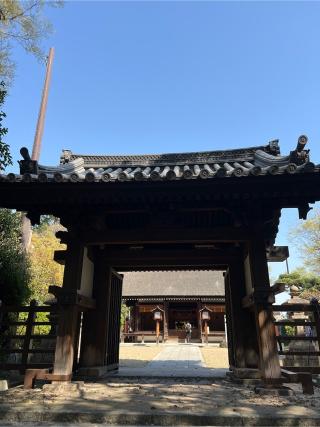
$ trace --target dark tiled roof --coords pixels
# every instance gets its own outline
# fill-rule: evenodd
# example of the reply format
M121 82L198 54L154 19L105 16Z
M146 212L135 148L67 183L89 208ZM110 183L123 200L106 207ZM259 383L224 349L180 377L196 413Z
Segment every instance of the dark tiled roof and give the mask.
M112 182L135 181L158 181L218 178L256 176L268 174L272 175L316 172L320 171L320 165L316 166L309 161L308 150L303 150L306 142L306 137L302 136L304 140L300 145L287 156L281 156L277 141L272 141L268 145L232 150L186 153L177 153L153 155L103 156L75 154L68 150L63 151L59 166L55 167L39 165L26 159L20 162L21 175L14 174L0 175L1 179L12 182L19 181L29 182L34 181L45 182L49 181L58 182ZM28 150L24 149L24 153Z
M87 168L126 167L139 167L174 166L182 166L186 164L194 164L236 162L253 161L255 152L262 151L266 153L275 155L279 154L279 149L276 141L273 141L265 146L261 146L238 149L200 152L178 153L135 155L114 155L116 156L100 155L76 154L68 150L63 150L60 160L61 165L80 158L84 160L84 167Z
M220 271L181 271L167 272L159 271L157 272L136 272L124 273L123 289L122 293L123 297L164 296L168 297L173 296L179 297L206 296L210 297L217 296L224 296L224 282L223 273Z

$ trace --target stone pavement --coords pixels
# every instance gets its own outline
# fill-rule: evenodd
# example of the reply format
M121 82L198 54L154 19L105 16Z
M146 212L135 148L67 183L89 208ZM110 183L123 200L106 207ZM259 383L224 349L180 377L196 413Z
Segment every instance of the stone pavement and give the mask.
M174 344L172 345L166 345L158 355L153 358L145 367L141 368L120 367L119 372L110 375L120 377L157 377L188 378L192 377L197 378L221 378L225 377L227 369L219 368L208 368L205 364L199 346L195 344L182 344L178 345Z

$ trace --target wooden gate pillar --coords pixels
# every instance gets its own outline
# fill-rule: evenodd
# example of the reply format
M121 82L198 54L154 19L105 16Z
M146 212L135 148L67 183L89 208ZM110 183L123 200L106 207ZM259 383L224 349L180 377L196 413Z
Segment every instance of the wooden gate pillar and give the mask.
M107 333L108 329L108 313L110 302L110 268L103 250L96 248L93 261L94 263L93 289L92 293L96 303L96 308L83 314L81 345L80 360L79 367L98 367L106 365Z
M230 365L236 368L258 369L259 357L258 346L256 334L256 328L254 315L249 310L242 308L242 300L246 294L246 288L243 262L240 258L238 262L231 263L225 277L225 291L226 305L227 327L228 338L229 360Z
M107 364L108 370L114 369L118 369L119 363L119 356L120 334L121 311L122 289L123 275L120 275L114 271L115 270L110 269L110 300L108 314L108 321L107 344Z
M273 322L273 313L271 305L273 301L270 286L268 269L265 244L263 237L258 234L250 243L248 247L248 258L250 270L250 278L253 291L252 296L254 317L255 317L258 343L259 347L259 365L262 376L266 382L272 382L281 377L281 372L279 360L277 352L277 346L274 323Z
M70 242L65 253L65 265L63 282L63 286L60 294L58 298L58 303L60 307L55 354L54 367L54 374L68 375L72 373L73 364L76 346L75 343L77 335L79 313L77 305L69 301L75 302L75 296L78 290L81 286L82 269L83 261L84 247L76 242Z
M118 367L119 359L120 329L122 286L122 277L112 270L104 251L96 248L94 255L93 297L96 302L96 309L84 313L83 318L80 360L80 368L83 374L90 375L98 375L103 374L106 370ZM98 370L87 369L85 368L94 368L98 368Z

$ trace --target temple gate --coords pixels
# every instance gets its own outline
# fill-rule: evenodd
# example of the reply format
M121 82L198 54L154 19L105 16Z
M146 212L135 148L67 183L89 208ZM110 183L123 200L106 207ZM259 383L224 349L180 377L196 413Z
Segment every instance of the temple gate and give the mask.
M297 207L300 217L305 219L312 203L320 199L320 168L309 161L309 154L305 149L306 137L301 136L296 147L288 156L281 156L277 141L273 141L267 145L236 150L139 156L101 156L79 155L64 150L59 167L45 167L30 159L26 149L21 150L24 160L20 161L20 174L0 175L1 206L26 212L33 224L38 223L42 214L51 214L59 218L66 231L57 232L57 237L68 246L65 251L56 251L55 260L65 264L63 288L55 290L60 311L54 366L54 373L67 375L72 372L75 356L75 345L79 332L79 316L83 311L80 368L89 370L98 367L105 369L117 368L118 362L120 308L122 279L118 272L134 271L179 270L225 270L225 290L228 327L230 368L236 374L244 370L259 370L266 383L276 383L281 377L271 308L277 288L270 287L267 260L283 260L287 257L286 248L273 247L282 208Z

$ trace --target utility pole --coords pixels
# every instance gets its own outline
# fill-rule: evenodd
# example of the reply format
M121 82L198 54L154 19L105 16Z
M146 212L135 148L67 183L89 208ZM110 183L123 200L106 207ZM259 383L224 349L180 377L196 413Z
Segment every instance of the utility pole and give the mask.
M35 136L32 153L31 159L38 161L40 156L40 152L43 133L44 127L45 116L47 107L48 94L51 77L51 73L54 54L54 48L50 48L49 54L47 62L47 68L45 81L43 89L42 98L39 112L38 119Z
M48 97L51 75L52 66L54 54L54 48L50 48L49 55L47 60L46 75L43 89L42 96L38 118L36 130L33 147L31 159L38 161L40 157L41 145L44 128L45 117L46 113ZM32 233L30 220L23 213L22 220L22 243L24 249L27 253L30 245Z

